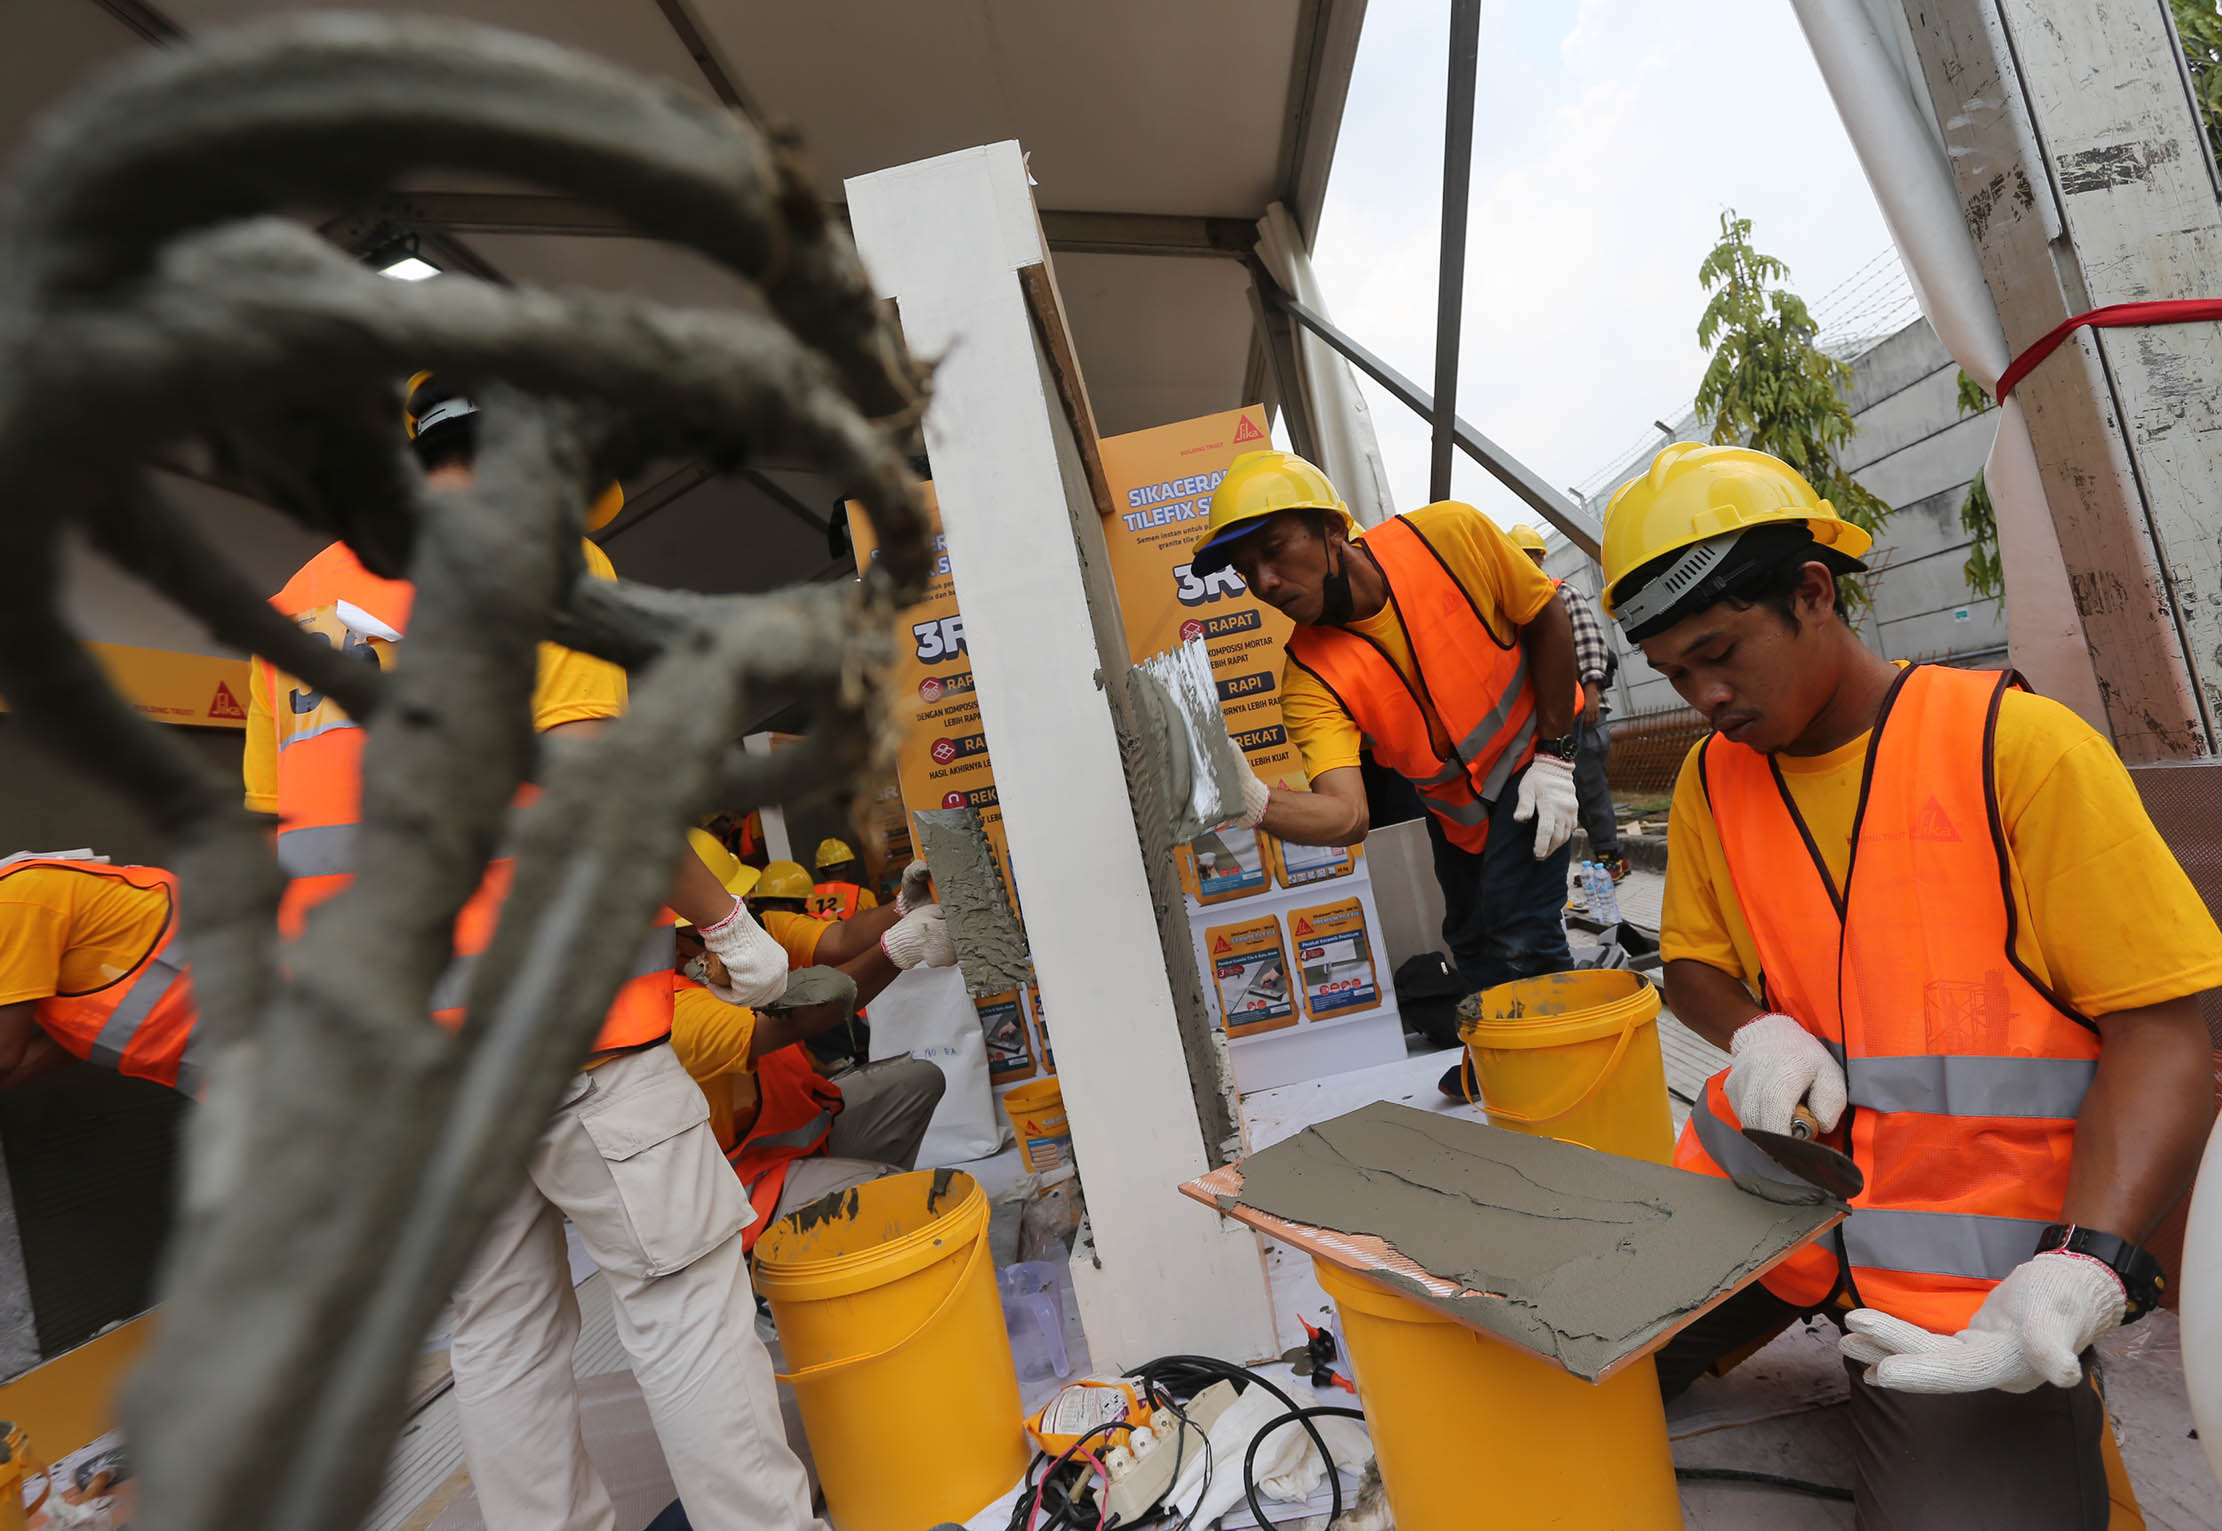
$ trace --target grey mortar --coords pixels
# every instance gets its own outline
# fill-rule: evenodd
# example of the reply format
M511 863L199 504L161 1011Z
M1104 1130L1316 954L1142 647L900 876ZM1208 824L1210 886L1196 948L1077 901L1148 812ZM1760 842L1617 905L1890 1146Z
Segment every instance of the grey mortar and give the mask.
M1004 993L1033 982L1034 974L1027 940L1013 908L992 848L976 810L970 807L925 810L916 814L925 853L970 995L983 997Z

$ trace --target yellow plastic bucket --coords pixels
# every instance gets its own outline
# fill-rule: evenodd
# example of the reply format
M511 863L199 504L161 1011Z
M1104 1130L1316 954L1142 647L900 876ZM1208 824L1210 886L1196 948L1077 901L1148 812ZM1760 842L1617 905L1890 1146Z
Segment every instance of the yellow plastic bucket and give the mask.
M1335 1300L1391 1511L1399 1531L1467 1531L1478 1524L1585 1531L1680 1531L1683 1523L1656 1370L1648 1357L1595 1386L1341 1268L1317 1261L1319 1283Z
M1022 1422L1020 1396L988 1244L989 1203L971 1176L941 1169L875 1180L799 1210L768 1229L756 1247L754 1283L770 1304L812 1452L832 1522L841 1531L910 1531L942 1521L962 1522L1015 1484L1030 1458Z
M1661 1164L1672 1163L1674 1137L1656 1023L1661 1004L1658 992L1642 975L1623 970L1586 970L1523 979L1484 990L1462 1002L1460 1036L1470 1054L1483 1105L1493 1125Z
M1052 1076L1013 1087L1002 1098L1002 1105L1013 1126L1024 1163L1030 1172L1039 1173L1067 1163L1070 1157L1070 1136L1058 1078Z

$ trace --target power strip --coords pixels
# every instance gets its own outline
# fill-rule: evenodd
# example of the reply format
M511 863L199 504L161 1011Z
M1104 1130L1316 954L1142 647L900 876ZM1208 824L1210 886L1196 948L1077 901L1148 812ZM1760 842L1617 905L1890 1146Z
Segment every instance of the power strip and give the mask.
M1238 1396L1231 1382L1221 1381L1199 1393L1185 1411L1189 1417L1185 1423L1168 1408L1157 1409L1148 1428L1137 1430L1105 1456L1105 1466L1111 1480L1106 1517L1117 1524L1131 1524L1149 1511L1173 1486L1176 1471L1202 1458L1207 1448L1207 1429Z

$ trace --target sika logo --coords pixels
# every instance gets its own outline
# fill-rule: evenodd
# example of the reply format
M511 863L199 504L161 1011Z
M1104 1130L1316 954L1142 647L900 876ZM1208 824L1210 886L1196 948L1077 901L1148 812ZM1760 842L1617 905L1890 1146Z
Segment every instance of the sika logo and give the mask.
M1910 834L1911 840L1956 843L1961 839L1939 799L1932 795L1916 815Z
M1215 955L1227 953L1232 951L1231 943L1227 937L1222 936L1217 939L1213 949Z
M945 736L935 740L930 749L931 756L937 764L948 765L956 759L958 752L957 746L954 740Z
M1234 444L1263 440L1263 434L1246 414L1241 416L1232 438Z
M1180 640L1184 643L1203 639L1207 635L1203 622L1191 619L1182 623L1179 632Z
M208 716L212 718L243 720L247 716L246 712L226 683L220 680L207 710Z
M918 693L922 700L930 703L940 700L943 689L941 681L935 677L930 676L921 680L918 686Z
M1298 939L1311 936L1314 928L1308 918L1299 918L1295 923L1293 933Z
M946 809L962 808L967 805L967 795L962 791L952 791L945 793L941 806Z

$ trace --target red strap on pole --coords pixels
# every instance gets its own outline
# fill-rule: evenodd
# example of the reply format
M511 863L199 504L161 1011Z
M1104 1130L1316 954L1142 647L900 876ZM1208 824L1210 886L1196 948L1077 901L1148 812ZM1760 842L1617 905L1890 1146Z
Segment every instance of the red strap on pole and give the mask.
M2001 376L1995 395L2002 403L2021 379L2051 354L2074 330L2083 327L2149 326L2222 319L2222 299L2160 300L2107 305L2070 318L2053 328L2017 356Z

